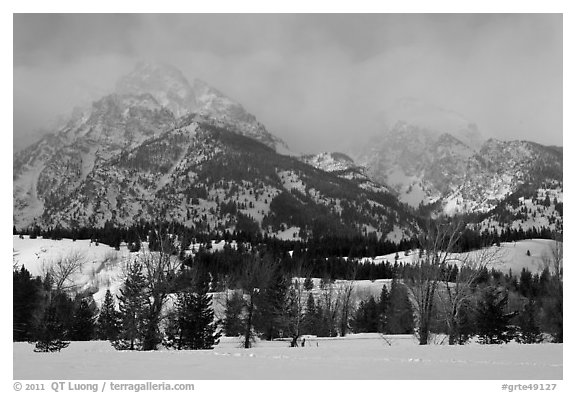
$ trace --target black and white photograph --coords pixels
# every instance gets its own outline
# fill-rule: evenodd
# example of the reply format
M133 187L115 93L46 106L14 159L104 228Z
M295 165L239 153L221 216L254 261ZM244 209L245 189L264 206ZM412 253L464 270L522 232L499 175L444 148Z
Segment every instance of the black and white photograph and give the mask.
M495 381L491 391L514 391L515 380L535 385L530 390L555 390L565 377L563 339L563 198L563 13L336 13L13 13L12 275L12 356L14 381L147 381L179 382L184 390L200 390L202 381L376 381L374 387L384 388L383 381Z

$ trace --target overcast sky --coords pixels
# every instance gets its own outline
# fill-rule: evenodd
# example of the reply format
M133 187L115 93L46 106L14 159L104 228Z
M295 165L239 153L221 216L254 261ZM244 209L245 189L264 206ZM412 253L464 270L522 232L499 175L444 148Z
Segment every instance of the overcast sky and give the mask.
M426 113L443 112L476 124L484 136L502 139L525 139L547 144L562 145L562 16L558 14L459 15L419 14L305 14L131 15L44 15L16 14L14 18L14 148L18 149L33 140L37 130L48 128L57 115L69 113L74 105L87 104L112 90L115 81L141 60L171 63L189 77L202 79L239 102L265 125L270 132L284 139L293 150L307 152L343 150L346 143L380 132L397 118L398 103L419 103L413 107Z

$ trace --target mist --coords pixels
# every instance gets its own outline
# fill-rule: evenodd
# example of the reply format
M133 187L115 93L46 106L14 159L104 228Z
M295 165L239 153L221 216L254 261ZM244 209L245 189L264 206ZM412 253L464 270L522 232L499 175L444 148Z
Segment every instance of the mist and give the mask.
M188 79L200 78L239 102L274 134L285 140L292 150L307 153L345 149L348 144L385 131L398 119L398 102L418 102L417 108L435 108L477 125L484 137L530 140L548 145L562 145L562 14L172 14L121 15L103 14L14 14L14 151L19 150L53 129L59 117L71 112L74 106L86 105L113 90L115 81L142 60L169 63L180 69ZM424 110L427 116L434 116L435 110Z

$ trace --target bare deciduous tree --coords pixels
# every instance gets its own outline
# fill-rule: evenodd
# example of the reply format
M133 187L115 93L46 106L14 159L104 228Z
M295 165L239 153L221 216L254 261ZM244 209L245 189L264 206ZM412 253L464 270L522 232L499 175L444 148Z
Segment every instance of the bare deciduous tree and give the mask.
M305 281L310 278L310 271L306 270L300 265L299 265L296 270L289 286L287 296L287 312L285 317L286 321L285 325L289 334L292 339L291 343L291 347L297 347L297 342L302 333L303 325L306 315L307 292L305 286Z
M488 247L482 249L462 254L455 255L449 258L455 262L456 269L447 268L441 269L441 276L442 290L439 294L439 298L448 330L449 345L453 345L459 342L461 316L473 296L472 288L484 269L492 265L501 259L504 251L498 247Z
M355 280L354 282L355 273L353 273L350 280L341 280L337 282L324 281L320 295L324 321L323 322L326 326L328 335L332 337L339 333L342 337L346 335L348 331L348 324L353 305L353 296L355 292Z
M341 282L338 288L338 303L340 306L340 336L346 336L348 329L348 324L351 312L354 289L355 289L355 277L356 275L354 271L350 280L345 281Z
M159 331L159 326L162 319L162 312L169 295L173 290L176 276L181 263L173 253L174 248L172 236L168 232L164 232L157 230L155 234L156 238L158 251L149 251L139 252L138 261L142 266L142 272L144 276L146 284L146 289L148 296L148 313L145 323L143 350L154 350L161 342Z
M431 328L437 302L437 290L442 278L442 269L452 262L453 253L465 227L460 221L446 222L439 220L434 222L428 221L426 226L418 238L420 252L415 255L415 274L405 281L409 293L409 297L414 306L417 319L417 334L420 345L427 345L429 341Z
M296 347L298 346L297 342L302 333L302 328L306 310L305 305L306 305L305 292L303 282L298 277L294 277L288 290L288 306L286 318L286 327L291 338L291 347Z
M77 287L77 283L74 282L73 277L74 274L81 272L82 268L86 262L86 258L82 252L78 250L71 250L68 254L59 257L59 258L48 265L44 265L42 269L45 277L49 275L54 288L57 292L71 290Z
M542 260L544 268L548 269L550 276L550 282L548 290L551 303L547 312L548 323L553 327L553 337L555 342L563 342L563 243L560 235L550 246L547 254L543 255Z
M560 239L556 239L548 248L548 252L542 256L543 267L547 268L550 272L552 277L556 277L559 281L563 281L563 243Z
M254 323L254 317L259 297L263 295L270 284L274 271L274 262L267 256L262 257L256 254L249 254L244 260L243 270L240 279L240 284L244 293L248 296L246 307L246 311L244 321L244 335L243 344L244 348L251 348L254 337L253 329Z
M337 335L337 322L341 299L338 295L336 284L327 279L323 279L321 286L322 290L320 294L324 320L321 322L326 325L328 336L333 337Z

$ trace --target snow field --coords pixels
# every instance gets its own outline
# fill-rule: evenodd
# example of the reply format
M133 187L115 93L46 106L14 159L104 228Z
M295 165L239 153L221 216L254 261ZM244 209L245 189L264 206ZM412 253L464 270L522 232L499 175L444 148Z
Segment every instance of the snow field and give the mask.
M494 246L490 247L484 254L489 255L494 254L494 261L487 266L488 270L492 268L507 273L511 268L513 273L518 274L521 272L522 268L526 268L533 273L542 271L543 267L543 259L550 256L551 251L554 241L547 239L528 239L516 242L505 242L501 243L500 247ZM394 265L396 258L396 253L393 253L372 258L364 258L361 260L365 262L384 263L387 261ZM407 256L404 252L398 252L398 263L413 263L418 254L418 250L411 250ZM457 260L476 260L481 252L477 251L465 252L467 253L454 254L449 258ZM527 251L530 251L530 255L527 255Z
M108 342L74 342L60 353L46 354L33 353L33 344L13 342L13 379L45 379L192 380L409 380L558 380L563 378L563 344L522 345L511 343L504 345L485 346L473 343L463 346L432 345L419 347L412 336L387 336L385 340L377 334L355 334L342 338L307 338L306 347L289 348L286 341L258 342L253 349L241 349L240 339L224 337L218 346L208 351L181 351L125 352L114 350ZM99 305L109 284L111 292L117 292L122 282L122 262L132 255L124 246L119 251L102 244L96 246L88 240L77 240L21 239L13 236L14 262L24 266L34 274L41 274L43 265L74 251L82 252L88 262L76 279L85 285L102 284L93 296ZM518 271L525 265L534 271L552 243L547 240L535 239L512 243L502 243L501 248L507 252L500 269ZM379 295L383 285L389 285L389 280L362 280L354 283L356 296ZM215 309L223 304L225 293L217 293L214 298ZM407 256L399 252L399 261L408 262L413 258L413 252ZM319 291L320 279L314 279L314 293ZM393 261L395 254L378 258L382 262L388 257ZM443 341L440 337L434 341L437 345ZM529 248L531 256L525 255Z
M490 379L555 380L562 379L562 344L548 344L526 345L513 344L488 346L474 344L463 346L431 345L419 347L411 336L386 336L386 340L375 334L358 334L340 338L309 338L306 347L290 348L287 341L257 342L254 348L242 349L237 338L223 338L220 344L212 350L194 351L163 351L141 352L117 351L107 342L98 341L86 342L74 342L61 352L48 354L34 353L32 343L14 343L14 379L57 379L188 380L433 380L486 380Z

